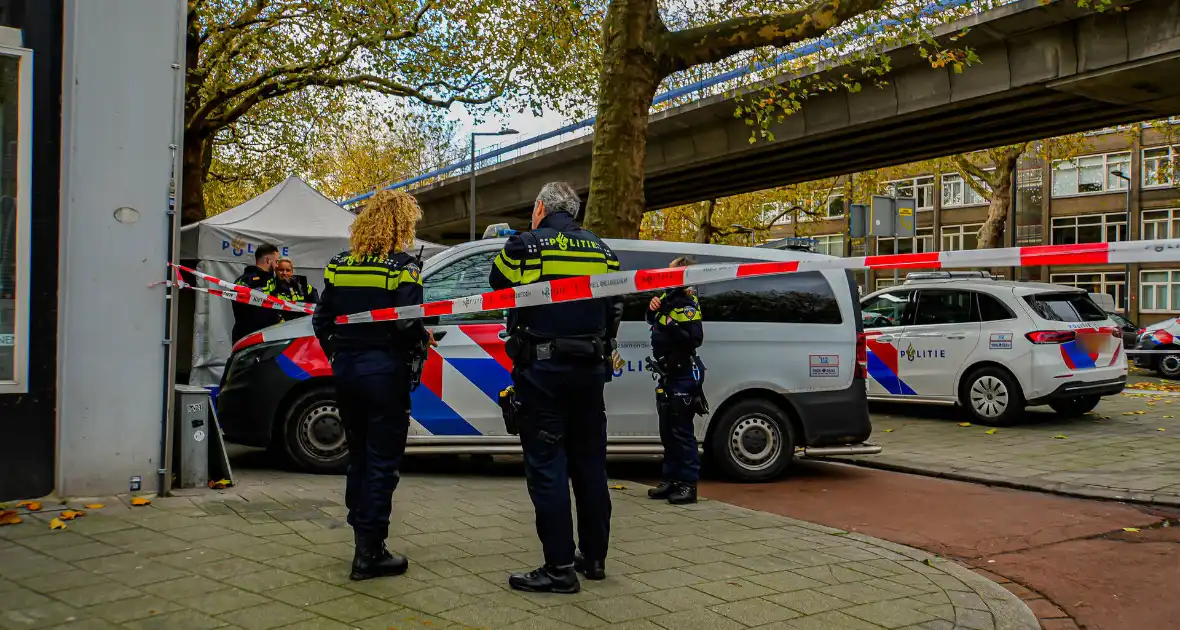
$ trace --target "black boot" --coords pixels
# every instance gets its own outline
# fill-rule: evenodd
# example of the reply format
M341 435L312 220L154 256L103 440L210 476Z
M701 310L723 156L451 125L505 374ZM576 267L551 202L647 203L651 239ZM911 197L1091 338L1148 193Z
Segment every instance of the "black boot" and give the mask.
M576 572L581 574L587 579L596 581L605 579L605 560L587 560L580 551L575 553L575 563L574 565Z
M660 500L667 499L675 489L675 483L670 481L664 480L657 487L648 490L648 498Z
M546 565L526 574L515 574L510 576L509 581L510 587L516 590L531 592L571 594L580 592L580 585L573 567L558 568Z
M408 568L408 560L403 556L390 554L383 541L374 543L358 541L351 570L350 579L356 581L388 576L394 576L404 574Z
M691 504L697 502L697 489L695 484L677 483L674 490L667 498L668 502L674 505Z

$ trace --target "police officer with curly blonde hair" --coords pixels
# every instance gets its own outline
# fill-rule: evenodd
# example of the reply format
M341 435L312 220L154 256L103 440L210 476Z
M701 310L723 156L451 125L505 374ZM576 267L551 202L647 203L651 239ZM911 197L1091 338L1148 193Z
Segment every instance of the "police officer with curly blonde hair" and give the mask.
M409 428L411 374L410 359L416 349L433 339L421 319L340 325L335 322L337 316L390 307L418 305L424 300L419 262L405 250L413 244L415 225L422 213L415 199L403 191L385 191L376 193L350 227L350 250L334 256L327 266L322 297L313 316L313 331L331 360L341 418L345 428L350 457L346 485L347 522L354 530L356 548L350 578L361 580L404 573L409 565L405 557L391 554L385 546L392 506L392 495L397 486Z

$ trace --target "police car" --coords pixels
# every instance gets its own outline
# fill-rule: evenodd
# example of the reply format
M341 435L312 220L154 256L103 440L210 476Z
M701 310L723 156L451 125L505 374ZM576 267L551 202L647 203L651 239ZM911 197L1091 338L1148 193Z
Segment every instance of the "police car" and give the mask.
M1085 291L1057 285L996 280L985 272L930 272L909 274L904 284L873 293L862 300L862 311L871 323L866 325L870 399L960 405L980 424L1007 425L1019 418L1026 406L1047 404L1061 414L1079 415L1095 408L1103 396L1121 393L1127 381L1127 363L1122 348L1121 330Z
M1169 318L1147 327L1140 332L1136 346L1137 350L1160 351L1176 351L1175 353L1163 352L1154 352L1135 355L1135 363L1137 367L1153 370L1166 378L1175 379L1180 379L1180 318Z
M726 476L744 480L766 480L780 475L796 455L875 454L881 447L864 443L871 433L866 395L865 348L856 285L847 271L813 271L767 277L739 279L697 287L704 317L705 343L699 352L707 366L706 395L713 409L710 417L698 417L696 432L706 454ZM348 455L329 364L312 331L309 317L256 332L238 342L227 364L216 405L227 439L241 444L270 447L286 455L297 467L314 471L340 471ZM511 363L504 350L506 311L442 317L433 332L440 345L430 351L420 385L412 394L412 421L408 453L519 454L519 439L505 432L497 394L510 383ZM652 375L643 365L650 352L650 330L643 317L653 293L628 295L618 341L624 364L607 386L608 450L616 454L661 454ZM489 292L488 275L505 239L491 238L451 247L424 262L423 278L427 302ZM796 260L819 256L805 252L649 241L610 240L624 270L663 268L677 256L690 255L700 263Z

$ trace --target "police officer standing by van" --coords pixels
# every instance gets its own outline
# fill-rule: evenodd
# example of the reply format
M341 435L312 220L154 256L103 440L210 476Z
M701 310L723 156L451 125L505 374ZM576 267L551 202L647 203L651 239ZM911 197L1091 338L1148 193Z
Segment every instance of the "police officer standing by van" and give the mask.
M404 250L413 243L415 225L422 214L414 198L402 191L378 191L350 227L350 249L332 258L325 271L324 289L312 319L315 334L330 358L342 423L345 428L349 454L345 499L348 510L347 521L354 531L355 551L350 579L361 580L404 573L409 565L405 557L391 554L385 546L392 506L392 495L398 484L409 426L412 356L433 339L421 319L340 325L335 322L337 316L384 308L417 305L424 300L419 262Z
M622 313L621 300L600 299L515 309L509 313L507 352L514 362L513 377L528 488L536 513L536 527L543 546L545 565L531 572L509 576L512 589L535 592L575 593L581 590L576 571L593 580L604 579L611 507L606 470L606 426L604 386L611 374L610 360ZM495 260L489 283L497 289L557 279L606 273L619 270L618 257L596 236L576 223L581 201L569 183L555 182L542 186L532 213L532 231L511 236ZM575 552L569 488L571 481L576 502L580 553Z
M700 464L693 420L704 404L703 389L704 366L696 352L703 342L703 329L699 302L692 288L681 287L652 298L645 318L651 326L651 346L659 376L656 395L661 441L664 448L663 481L647 493L651 499L667 499L672 504L696 503ZM690 258L682 257L673 260L669 267L680 267L694 264Z

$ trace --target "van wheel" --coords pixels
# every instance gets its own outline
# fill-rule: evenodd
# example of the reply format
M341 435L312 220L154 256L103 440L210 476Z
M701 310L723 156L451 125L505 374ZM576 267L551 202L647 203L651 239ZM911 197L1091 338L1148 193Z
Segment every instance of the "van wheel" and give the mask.
M786 470L794 457L795 441L791 424L781 408L765 399L748 399L740 402L727 409L719 419L712 436L711 447L712 460L724 477L737 481L754 482L768 481L778 477Z
M1025 405L1022 392L1018 383L1007 371L995 367L985 366L970 373L962 384L959 399L960 404L977 423L992 426L1009 426L1022 416Z
M1049 406L1060 415L1068 417L1073 417L1080 416L1093 410L1100 402L1102 397L1097 395L1092 395L1088 396L1081 396L1065 399L1054 400L1049 402Z
M1157 364L1157 370L1161 376L1172 379L1176 379L1180 378L1180 354L1167 354L1165 355L1160 355Z
M288 459L300 470L316 473L341 473L347 468L348 450L344 428L336 401L335 389L328 387L321 387L309 391L297 397L289 407L280 429L279 441Z

